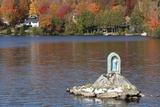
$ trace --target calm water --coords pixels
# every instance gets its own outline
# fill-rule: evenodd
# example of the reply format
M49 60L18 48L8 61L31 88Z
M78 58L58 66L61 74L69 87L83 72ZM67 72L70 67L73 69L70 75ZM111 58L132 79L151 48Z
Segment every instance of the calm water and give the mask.
M77 36L79 37L0 37L0 107L159 107L160 105L160 40L144 38L145 37L105 37L101 36L99 37L83 37ZM94 82L101 74L106 72L106 63L105 56L113 51L117 52L121 56L122 62L122 71L123 75L127 78L140 89L145 96L138 102L126 103L125 101L105 100L96 99L88 98L76 97L67 93L66 88L91 82Z

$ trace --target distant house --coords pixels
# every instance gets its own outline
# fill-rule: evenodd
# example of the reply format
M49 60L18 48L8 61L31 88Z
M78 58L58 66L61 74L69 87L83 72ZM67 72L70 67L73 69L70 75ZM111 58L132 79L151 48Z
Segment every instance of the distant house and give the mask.
M32 17L34 16L30 17L27 19L26 20L25 18L24 25L35 27L39 27L39 21L38 17Z
M4 18L1 19L4 24L9 25L10 25L9 21Z

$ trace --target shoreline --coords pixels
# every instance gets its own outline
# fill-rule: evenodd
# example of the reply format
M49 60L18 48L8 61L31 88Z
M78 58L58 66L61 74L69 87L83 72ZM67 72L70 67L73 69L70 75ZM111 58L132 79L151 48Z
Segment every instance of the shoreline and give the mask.
M131 35L127 36L129 35L108 35L110 36L102 35L4 35L0 34L0 37L104 37L108 38L119 37L119 38L124 37L137 37L148 38L159 39L159 37L153 36L142 36L137 34L133 35L135 34Z
M97 37L101 36L108 37L131 37L135 36L140 37L155 38L159 38L159 37L151 35L147 35L147 33L145 32L146 34L144 35L143 36L144 32L142 33L130 33L118 34L118 32L112 33L89 33L85 34L87 33L81 34L68 34L64 32L65 33L60 33L52 32L51 34L42 32L36 29L41 29L39 28L34 28L31 30L24 30L24 28L21 32L21 30L18 32L16 32L14 28L9 28L9 30L5 29L0 31L0 36L17 36L22 37L20 36L24 37L22 36L33 37L38 37L51 36L55 37L54 36L66 37L71 36L81 36L85 37L92 36ZM32 31L32 30L36 30L37 31Z
M152 36L148 36L134 35L129 36L123 35L112 35L108 36L104 35L0 35L0 37L107 37L109 38L113 37L111 38L116 37L140 37L149 38L153 38L151 37L156 38Z
M119 34L116 33L114 34L115 33L107 35L103 34L95 34L91 33L89 34L70 34L64 33L50 34L44 34L38 33L40 34L35 34L24 32L24 34L15 34L14 32L8 33L10 34L4 33L3 34L0 30L0 36L104 36L109 37L114 36L112 37L119 36L127 36L125 37L135 36L150 37L154 37L156 36L142 35L142 33L133 33Z

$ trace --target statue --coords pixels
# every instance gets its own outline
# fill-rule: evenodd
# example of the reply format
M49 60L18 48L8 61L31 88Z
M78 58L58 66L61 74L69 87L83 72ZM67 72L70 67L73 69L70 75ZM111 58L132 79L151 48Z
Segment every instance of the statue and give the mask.
M108 68L107 72L110 73L116 73L121 74L121 60L118 54L117 54L113 52L110 54L109 55L107 60L108 64L107 63Z
M115 57L113 57L111 61L111 71L118 71L118 59Z

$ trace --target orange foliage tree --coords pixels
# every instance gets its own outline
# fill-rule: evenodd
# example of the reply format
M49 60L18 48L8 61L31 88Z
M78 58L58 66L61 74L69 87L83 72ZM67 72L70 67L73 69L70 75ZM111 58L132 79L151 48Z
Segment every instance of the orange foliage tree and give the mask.
M90 3L87 8L89 11L95 14L100 10L100 6L96 3Z
M78 14L80 14L85 11L89 11L93 13L94 14L98 13L100 9L100 5L98 3L90 1L85 1L83 0L79 2L75 7L75 12Z
M49 0L43 1L45 0L39 0L36 5L36 7L37 9L40 22L40 26L44 28L45 27L49 26L51 23L51 16L53 16L49 13L50 11L50 1Z
M45 28L51 25L52 23L52 17L49 15L44 15L39 17L40 22L40 26L43 28Z
M76 5L75 9L75 13L78 14L80 14L86 10L86 6L87 8L89 3L83 0L84 1L82 1Z
M16 17L17 10L15 6L15 1L13 0L3 0L1 4L1 10L0 8L1 12L2 18L5 23L10 24L15 21Z
M154 11L151 11L151 13L148 24L149 24L149 28L151 31L155 31L157 28L159 24L158 19L158 12L156 10L152 10Z

